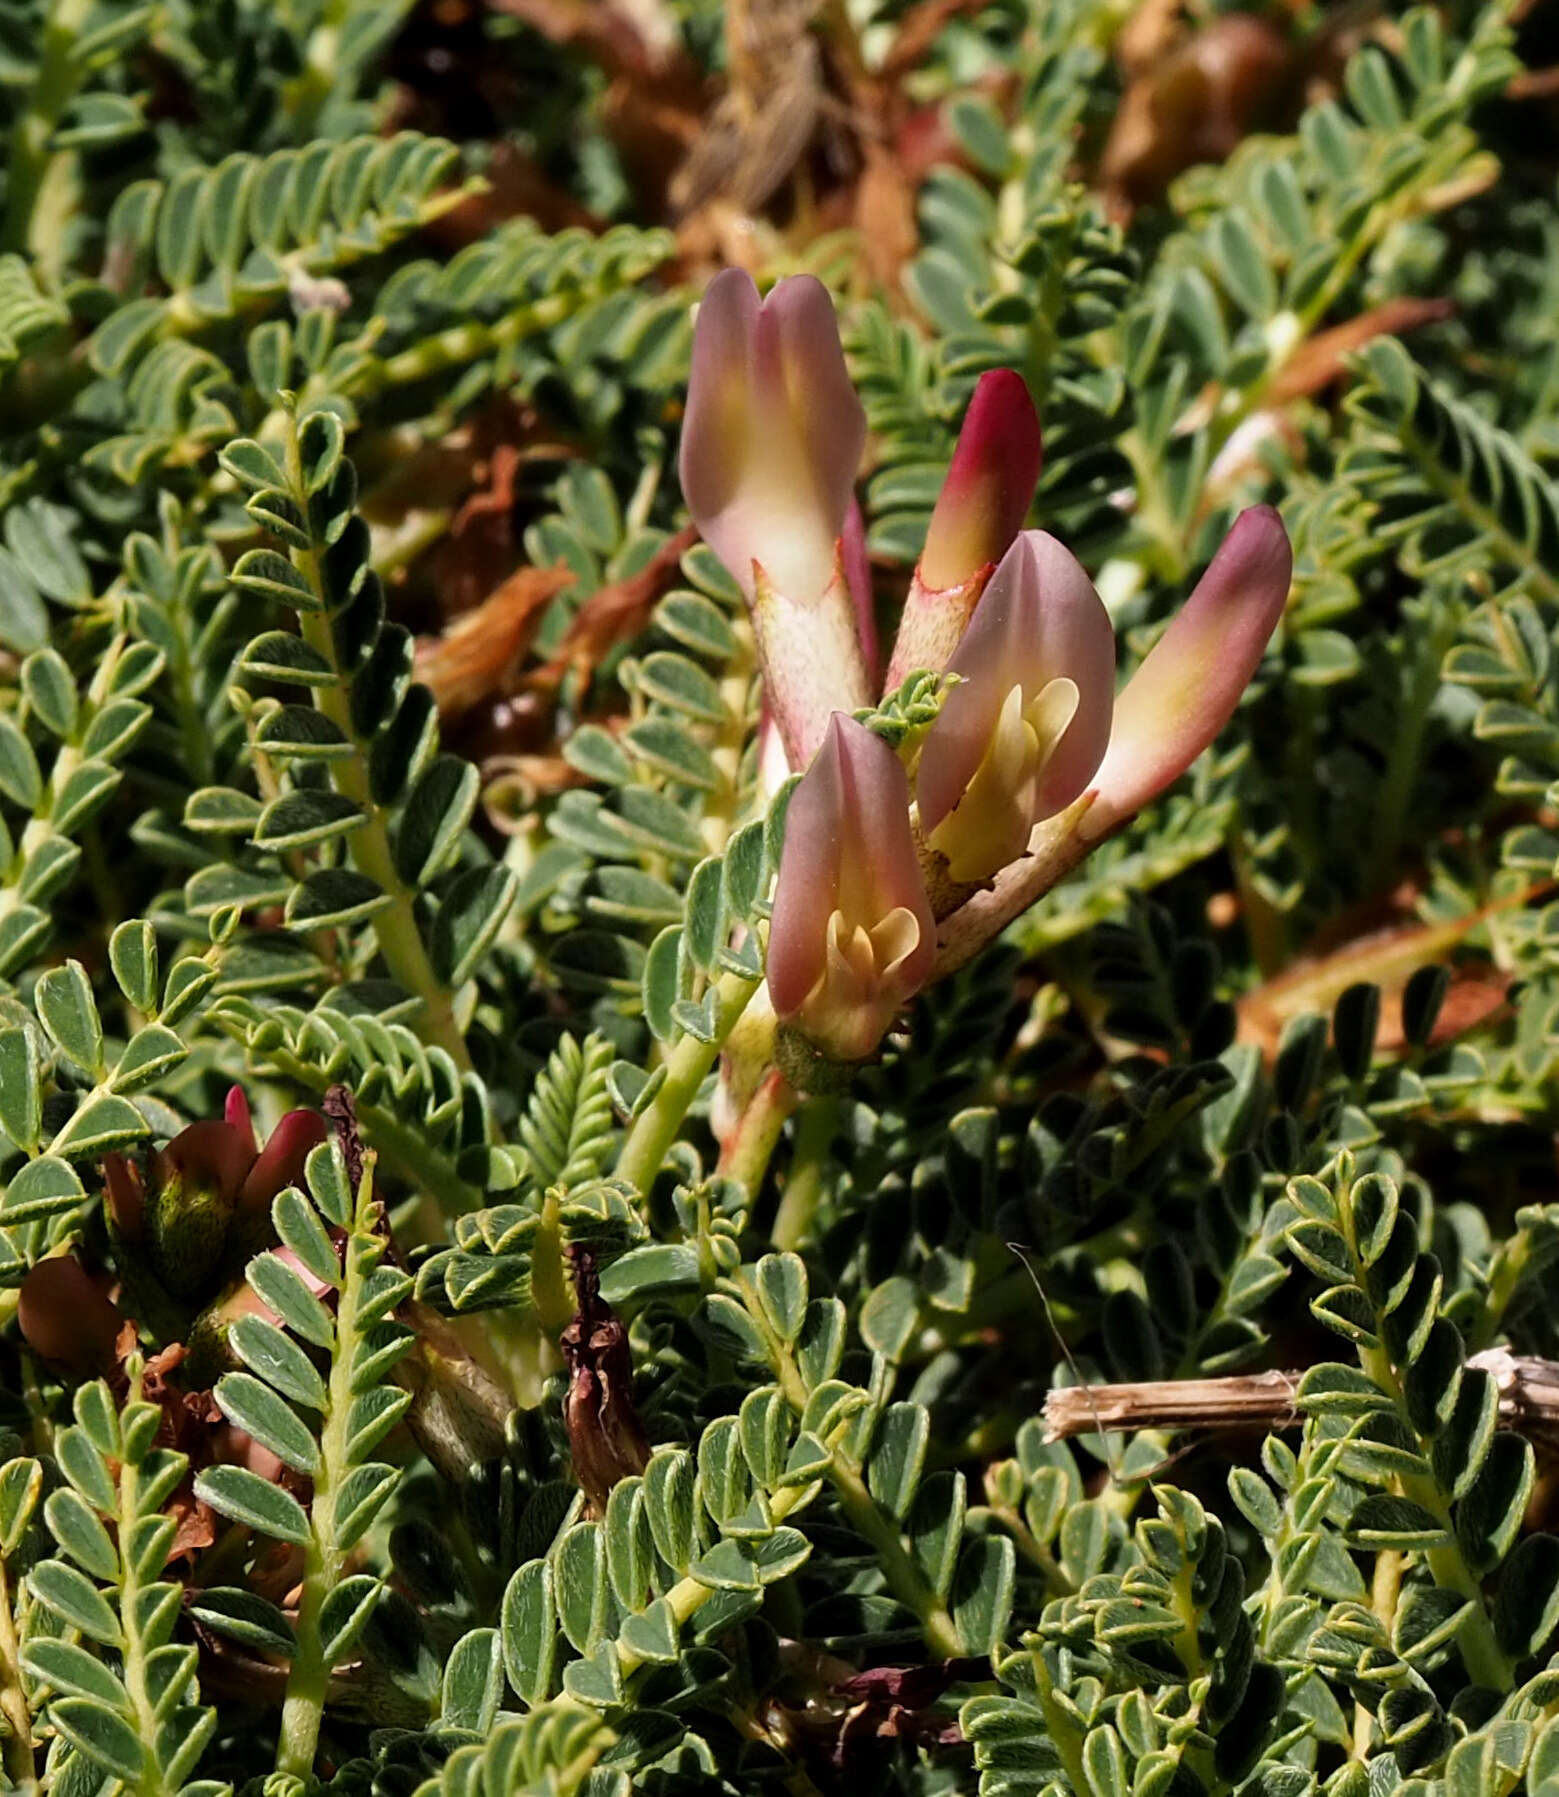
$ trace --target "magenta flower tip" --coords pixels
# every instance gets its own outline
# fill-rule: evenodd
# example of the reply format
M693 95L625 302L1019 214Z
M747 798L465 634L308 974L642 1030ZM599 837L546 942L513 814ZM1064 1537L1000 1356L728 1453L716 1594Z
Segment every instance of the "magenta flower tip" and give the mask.
M958 587L987 565L1000 560L1024 524L1042 468L1041 426L1025 382L1015 371L1000 369L983 374L972 396L949 470L931 519L920 564L923 585L934 591Z
M244 1088L235 1084L228 1091L224 1106L224 1121L228 1127L234 1130L253 1154L257 1150L251 1111Z

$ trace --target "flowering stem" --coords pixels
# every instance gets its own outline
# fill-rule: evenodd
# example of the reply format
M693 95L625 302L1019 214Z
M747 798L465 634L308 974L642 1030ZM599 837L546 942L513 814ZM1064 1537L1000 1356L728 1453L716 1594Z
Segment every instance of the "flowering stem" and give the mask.
M714 1028L708 1042L686 1034L665 1060L663 1077L654 1097L633 1123L618 1158L614 1176L646 1192L659 1171L666 1154L728 1036L761 983L759 979L727 971L714 986Z
M823 1195L822 1170L838 1119L838 1099L824 1095L811 1100L800 1113L786 1182L770 1235L775 1250L800 1251L810 1237L816 1212Z
M1002 869L989 884L939 923L933 980L941 980L962 966L1085 859L1108 831L1098 831L1085 836L1081 827L1094 797L1087 792L1070 807L1038 826L1030 837L1027 854Z
M753 1094L722 1151L717 1172L741 1181L751 1197L755 1197L761 1186L785 1122L800 1102L800 1096L777 1069L770 1069Z

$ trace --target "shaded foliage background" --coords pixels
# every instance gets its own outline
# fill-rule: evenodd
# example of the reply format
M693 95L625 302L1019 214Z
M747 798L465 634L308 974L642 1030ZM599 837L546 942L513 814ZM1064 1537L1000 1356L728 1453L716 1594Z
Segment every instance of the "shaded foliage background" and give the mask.
M1555 1074L1559 1056L1559 413L1558 14L1550 3L1253 7L1104 0L0 0L0 1728L14 1788L388 1792L926 1792L1504 1797L1559 1781L1559 1563L1550 1443L1502 1404L1498 1350L1556 1355ZM1131 658L1143 652L1241 505L1278 502L1298 552L1288 615L1242 710L1194 772L915 1012L849 1094L807 1102L748 1183L720 1164L700 1075L749 990L783 821L758 794L754 652L737 591L687 527L673 472L693 300L723 261L830 283L872 429L861 489L883 622L891 625L975 379L1016 367L1035 393L1048 450L1035 515L1088 563ZM1296 1374L1295 1417L1274 1433L1044 1439L1045 1392L1083 1380L1196 1379L1274 1368ZM276 1150L264 1178L230 1105L237 1083ZM676 1140L644 1170L645 1120L666 1113ZM281 1120L299 1104L332 1112L331 1141Z

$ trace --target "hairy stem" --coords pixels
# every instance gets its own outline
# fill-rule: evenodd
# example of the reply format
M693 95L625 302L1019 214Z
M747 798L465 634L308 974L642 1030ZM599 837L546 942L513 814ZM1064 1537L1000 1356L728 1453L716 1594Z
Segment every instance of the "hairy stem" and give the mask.
M340 1582L346 1556L337 1536L337 1503L351 1464L349 1428L353 1394L354 1358L350 1348L361 1330L360 1314L368 1278L378 1260L368 1232L374 1207L373 1158L367 1154L352 1227L346 1239L336 1324L336 1341L324 1410L296 1632L297 1648L286 1688L276 1771L306 1780L312 1772L330 1676L321 1626L324 1601Z
M148 1586L136 1570L134 1554L121 1546L120 1612L124 1620L124 1682L145 1754L143 1773L135 1788L138 1797L163 1797L170 1787L155 1748L159 1718L140 1625ZM139 1466L127 1462L120 1467L118 1486L118 1534L123 1545L141 1509L138 1492ZM139 1401L141 1390L141 1370L138 1362L131 1362L130 1403Z
M35 1764L32 1740L32 1721L20 1672L18 1643L5 1559L0 1555L0 1718L5 1730L0 1751L6 1776L17 1789L30 1788L35 1776Z
M298 612L301 637L330 665L334 679L314 691L318 708L355 750L334 765L335 788L358 807L366 821L349 834L347 847L354 866L390 897L390 904L374 918L374 927L381 954L394 979L421 1000L421 1033L426 1041L445 1050L461 1074L471 1071L470 1054L454 1012L452 997L439 980L427 952L415 912L416 891L402 880L393 860L386 810L374 800L369 782L367 749L354 724L347 678L342 671L325 603L325 591L316 550L294 550L294 560L320 602L322 610ZM286 473L306 511L306 490L296 429L288 428Z
M958 1658L965 1650L956 1622L907 1549L898 1522L875 1502L859 1467L848 1457L841 1441L834 1444L827 1474L840 1506L853 1528L871 1545L890 1592L919 1619L926 1646L936 1658ZM767 1357L791 1406L799 1417L806 1408L808 1390L788 1346L772 1330L750 1277L744 1269L735 1279L743 1304L764 1342Z
M728 971L715 984L715 1028L709 1042L686 1034L667 1058L659 1089L632 1125L619 1156L614 1175L646 1192L651 1186L678 1131L719 1054L722 1045L759 986L760 980Z
M775 1249L797 1251L809 1240L816 1213L823 1196L823 1171L838 1118L838 1099L824 1095L810 1100L800 1113L786 1182L770 1235Z
M46 221L38 201L45 186L53 158L50 148L66 108L77 92L84 72L75 57L77 39L90 14L92 0L54 0L42 29L37 77L24 107L17 113L11 134L7 164L7 210L0 236L0 248L35 254L42 260L45 247L39 240L47 223L52 233L58 231L58 221Z
M734 1131L723 1148L717 1171L742 1182L751 1197L755 1198L762 1184L785 1123L800 1101L799 1096L778 1069L771 1069L764 1077L743 1111Z

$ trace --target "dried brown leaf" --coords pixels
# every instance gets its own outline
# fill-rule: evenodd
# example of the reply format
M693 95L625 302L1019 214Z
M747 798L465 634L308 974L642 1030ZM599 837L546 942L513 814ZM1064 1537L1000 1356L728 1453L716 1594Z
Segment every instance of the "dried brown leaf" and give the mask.
M636 634L646 625L651 609L674 578L683 555L699 538L694 526L686 526L669 540L638 573L599 589L583 602L569 627L556 657L530 677L529 685L538 690L554 691L568 673L575 672L584 683L610 649Z
M1365 981L1382 987L1382 1019L1377 1042L1386 1051L1402 1047L1401 994L1410 976L1422 967L1442 963L1489 915L1525 904L1551 889L1544 883L1448 923L1398 925L1377 930L1354 939L1328 953L1307 957L1247 994L1238 1005L1238 1040L1256 1044L1268 1060L1275 1054L1283 1028L1290 1019L1306 1012L1328 1011L1347 987ZM1507 1001L1510 978L1482 959L1461 963L1452 969L1452 984L1431 1039L1436 1045L1466 1033L1498 1012Z
M1342 373L1344 358L1378 336L1401 334L1455 314L1455 302L1448 298L1420 298L1402 295L1304 341L1275 375L1267 392L1273 405L1318 392Z
M510 575L477 607L454 620L440 635L418 639L415 655L416 677L432 690L442 719L448 722L462 717L484 702L500 694L511 681L532 644L548 604L576 578L567 568L560 565L548 568L522 567Z
M1239 13L1219 17L1144 69L1126 88L1100 162L1100 180L1113 207L1122 214L1161 197L1176 174L1197 162L1224 160L1285 85L1293 69L1293 51L1283 33L1267 19Z
M868 143L864 168L855 194L855 223L861 239L863 256L873 281L889 290L897 289L904 266L913 258L919 248L914 185L902 162L880 145Z

